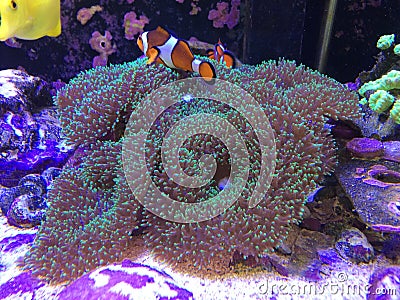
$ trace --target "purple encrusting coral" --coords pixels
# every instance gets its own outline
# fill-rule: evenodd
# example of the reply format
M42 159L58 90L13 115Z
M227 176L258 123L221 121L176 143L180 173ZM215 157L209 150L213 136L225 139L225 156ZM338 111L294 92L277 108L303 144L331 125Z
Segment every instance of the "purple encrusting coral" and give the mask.
M373 158L378 157L383 155L384 151L383 143L382 142L375 139L369 138L354 138L346 144L346 148L351 152L351 154L357 157L364 158Z
M59 296L60 299L76 300L81 299L89 300L104 299L126 300L131 299L154 299L177 300L186 300L193 299L193 294L177 285L169 275L147 266L136 263L126 259L120 264L114 264L97 270L83 276L78 279L63 290Z
M332 265L338 264L343 262L345 261L338 253L338 252L331 248L329 249L325 250L319 250L317 251L319 259L323 264Z
M44 282L32 276L31 272L24 272L19 275L13 278L5 283L0 285L0 299L4 299L8 297L16 294L20 295L24 293L30 292L31 293L45 285Z
M123 25L125 29L125 38L129 40L133 40L137 36L144 31L144 26L149 23L149 19L146 16L142 15L138 18L137 19L137 14L133 11L129 12L124 15L124 23Z
M34 149L27 152L18 154L18 158L14 160L0 158L0 185L11 187L17 185L18 181L27 174L40 173L46 169L52 167L61 167L65 164L72 152L71 150L63 152L56 148L43 150Z
M11 237L7 237L1 240L0 241L0 250L5 252L9 252L13 250L18 247L22 246L24 244L28 244L32 243L36 235L37 234L20 234Z

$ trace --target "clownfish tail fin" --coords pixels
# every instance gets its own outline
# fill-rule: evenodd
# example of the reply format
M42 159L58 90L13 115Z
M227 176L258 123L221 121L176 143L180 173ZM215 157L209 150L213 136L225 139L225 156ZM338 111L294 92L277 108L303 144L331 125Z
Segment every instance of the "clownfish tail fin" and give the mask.
M216 72L214 67L210 62L202 61L199 65L199 73L204 80L208 83L213 84L215 81L216 76Z

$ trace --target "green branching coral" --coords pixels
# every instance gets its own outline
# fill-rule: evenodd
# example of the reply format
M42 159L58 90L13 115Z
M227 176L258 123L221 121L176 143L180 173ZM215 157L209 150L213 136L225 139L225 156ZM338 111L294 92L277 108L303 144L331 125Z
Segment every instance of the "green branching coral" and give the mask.
M147 166L150 170L152 180L163 192L181 201L188 202L200 201L219 192L218 183L229 175L231 158L224 144L216 138L202 134L187 138L179 152L179 165L189 174L197 174L199 157L204 153L212 155L217 163L217 173L205 187L188 189L176 185L162 169L160 146L163 137L173 124L189 114L208 113L217 114L229 121L240 131L249 151L251 168L247 183L239 199L223 213L210 220L187 224L169 222L146 211L142 220L142 208L134 198L122 171L119 151L126 123L131 112L148 93L167 83L178 79L178 74L163 66L146 66L142 59L132 63L93 70L78 75L57 96L63 126L70 141L80 145L83 154L76 158L76 164L66 167L49 194L50 205L46 222L42 226L31 252L27 255L26 263L38 274L54 281L70 280L95 267L120 258L119 253L127 243L128 233L142 222L147 226L144 236L147 245L156 256L175 264L186 262L204 270L211 269L215 272L225 272L234 253L257 258L270 251L285 239L292 224L296 224L301 220L307 195L314 189L323 176L331 171L336 161L333 141L324 125L327 116L335 119L359 117L357 95L334 80L289 61L269 61L256 66L247 66L231 70L217 64L217 73L219 78L237 85L250 93L260 105L271 123L276 139L277 152L275 173L270 188L266 190L263 200L253 208L249 208L247 202L259 174L261 153L258 140L248 122L234 109L216 100L198 99L166 109L153 125L147 136L146 149ZM222 129L219 124L211 124L214 130Z
M396 99L396 98L386 91L382 90L377 90L377 91L370 95L369 100L368 102L371 109L379 113L382 113L387 110L392 106Z
M393 120L398 124L400 124L400 102L398 99L394 104L390 112L390 115Z
M358 92L360 95L366 97L361 100L362 105L368 103L370 108L378 113L382 113L389 110L389 116L393 119L395 123L400 124L400 119L398 107L400 106L400 100L394 96L398 96L398 91L400 88L400 71L393 70L384 75L379 79L372 81L368 82L362 85Z
M384 75L380 78L376 80L368 82L362 85L358 92L361 96L365 96L366 92L369 91L383 90L387 91L391 90L398 89L400 88L400 71L394 70L393 70Z

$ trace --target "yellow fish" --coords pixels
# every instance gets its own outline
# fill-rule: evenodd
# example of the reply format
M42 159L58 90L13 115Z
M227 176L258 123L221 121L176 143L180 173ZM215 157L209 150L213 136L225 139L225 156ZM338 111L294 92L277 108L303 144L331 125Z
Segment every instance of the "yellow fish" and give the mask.
M14 37L26 40L32 40L40 38L47 35L53 37L60 35L61 31L60 10L60 0L0 0L0 42Z

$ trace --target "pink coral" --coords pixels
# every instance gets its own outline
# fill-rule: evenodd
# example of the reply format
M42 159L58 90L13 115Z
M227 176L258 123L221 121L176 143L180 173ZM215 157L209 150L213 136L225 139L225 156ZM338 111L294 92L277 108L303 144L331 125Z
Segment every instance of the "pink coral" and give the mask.
M231 8L229 12L229 2L221 2L217 3L217 9L214 9L209 12L208 19L212 21L215 28L222 28L225 24L230 30L237 25L239 21L240 13L239 7L240 5L240 0L231 0Z
M191 8L192 8L190 12L188 13L191 15L197 15L201 10L200 6L199 5L199 1L201 0L192 0L191 3ZM183 4L185 0L177 0L175 1L181 4Z
M109 31L105 31L105 36L101 35L98 31L92 32L92 36L89 41L91 48L99 53L99 56L94 57L93 62L93 67L99 66L103 66L107 65L108 57L110 55L116 51L116 45L111 43L112 37L111 33Z
M197 15L201 10L200 6L198 6L198 4L199 0L193 0L191 4L192 10L188 13L191 15Z
M142 15L137 20L137 14L133 11L126 13L124 17L124 23L123 25L125 29L125 38L129 40L135 39L135 35L142 33L144 30L144 26L149 23L149 19L146 16Z
M83 25L85 25L93 16L96 12L100 12L104 9L101 6L97 5L96 6L92 6L89 8L82 8L78 11L77 16L77 20Z

